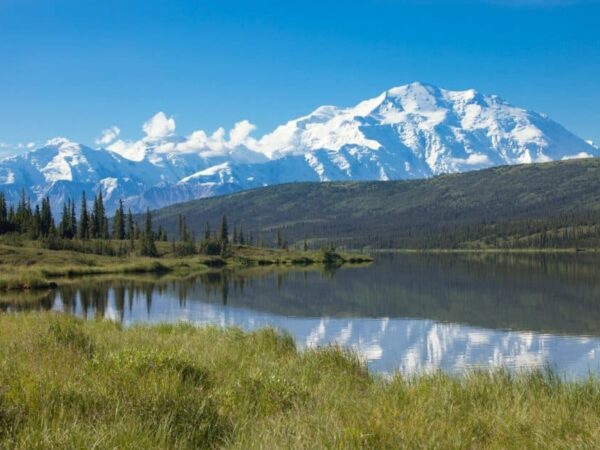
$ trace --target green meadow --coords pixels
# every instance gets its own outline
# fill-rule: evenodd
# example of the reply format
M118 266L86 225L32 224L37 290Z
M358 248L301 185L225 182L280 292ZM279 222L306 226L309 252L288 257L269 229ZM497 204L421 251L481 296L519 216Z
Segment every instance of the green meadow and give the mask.
M566 382L548 372L513 375L505 371L468 373L460 378L439 373L412 377L372 375L355 355L334 347L299 351L291 338L269 329L248 333L235 329L171 325L124 327L109 321L84 321L67 315L51 313L0 314L0 448L34 449L67 448L125 449L132 448L265 448L465 448L597 448L600 444L600 380Z

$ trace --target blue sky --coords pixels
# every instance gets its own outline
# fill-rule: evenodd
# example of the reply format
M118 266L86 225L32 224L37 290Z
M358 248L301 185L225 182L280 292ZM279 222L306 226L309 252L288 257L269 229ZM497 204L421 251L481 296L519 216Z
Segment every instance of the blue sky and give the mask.
M104 128L117 125L126 139L142 136L141 125L159 110L175 118L179 135L201 128L210 132L220 126L228 128L243 118L257 125L258 137L285 121L307 113L322 104L351 105L393 86L419 80L452 89L475 88L485 93L496 93L516 105L546 113L582 137L600 142L600 2L591 0L509 0L465 1L437 0L255 1L0 0L0 143L13 145L33 141L39 144L56 135L91 144Z

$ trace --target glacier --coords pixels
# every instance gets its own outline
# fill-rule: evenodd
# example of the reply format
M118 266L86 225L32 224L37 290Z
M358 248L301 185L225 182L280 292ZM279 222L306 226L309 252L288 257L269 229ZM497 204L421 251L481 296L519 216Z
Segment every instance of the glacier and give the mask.
M545 115L514 106L497 96L481 94L475 90L454 91L416 82L391 89L351 107L321 106L308 115L290 121L258 139L248 137L255 127L247 121L239 122L224 145L222 129L210 137L201 131L184 138L175 134L175 124L162 113L160 126L145 123L146 138L135 142L117 141L100 148L93 148L62 138L51 139L43 147L0 161L0 189L15 203L23 190L36 202L48 195L55 208L68 198L78 198L84 190L89 194L102 192L109 212L114 211L120 198L134 212L161 207L193 199L226 194L257 187L290 182L319 181L415 179L509 164L519 164L598 156L600 152L597 146L578 137Z

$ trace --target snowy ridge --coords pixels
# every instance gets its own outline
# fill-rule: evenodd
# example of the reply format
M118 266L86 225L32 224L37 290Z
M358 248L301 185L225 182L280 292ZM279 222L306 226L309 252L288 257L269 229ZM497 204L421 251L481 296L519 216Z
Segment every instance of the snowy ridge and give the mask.
M185 138L175 135L175 121L160 112L144 125L145 137L137 142L102 140L106 148L94 149L60 138L53 139L42 148L0 161L0 188L14 202L24 188L35 201L48 194L56 205L68 197L79 197L83 189L89 193L103 191L110 212L121 197L134 211L160 207L183 201L285 182L351 180L389 180L427 177L443 173L459 172L504 164L528 163L597 156L600 151L593 143L584 141L544 115L513 106L496 96L483 95L474 90L451 91L420 83L393 88L353 107L322 106L306 116L290 121L259 139L249 137L255 126L246 121L239 122L227 135L222 128L210 135L198 130Z

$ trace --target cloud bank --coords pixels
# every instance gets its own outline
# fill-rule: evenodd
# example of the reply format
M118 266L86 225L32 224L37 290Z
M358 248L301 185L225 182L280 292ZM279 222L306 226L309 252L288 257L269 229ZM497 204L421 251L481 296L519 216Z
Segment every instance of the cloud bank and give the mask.
M95 142L98 145L108 145L116 140L120 133L120 129L116 126L113 126L104 130L103 130L99 138L96 139Z
M0 159L2 159L16 155L35 148L36 144L33 142L12 144L3 142L0 142Z
M175 121L172 117L168 118L164 112L160 112L156 114L146 122L144 124L142 128L146 135L147 139L156 140L170 136L174 133L176 128Z
M238 122L228 131L221 127L211 133L201 130L197 130L184 137L176 135L176 120L161 111L157 113L145 122L142 127L145 136L138 140L130 140L116 139L120 131L117 126L104 130L97 143L102 140L107 149L119 154L124 157L136 161L142 161L149 150L156 154L176 152L183 154L195 153L208 158L236 154L242 159L245 157L254 158L259 154L252 155L257 151L257 140L251 137L251 133L256 129L255 125L247 120Z

